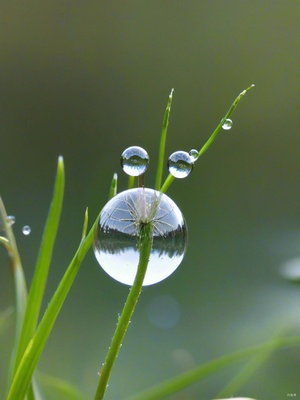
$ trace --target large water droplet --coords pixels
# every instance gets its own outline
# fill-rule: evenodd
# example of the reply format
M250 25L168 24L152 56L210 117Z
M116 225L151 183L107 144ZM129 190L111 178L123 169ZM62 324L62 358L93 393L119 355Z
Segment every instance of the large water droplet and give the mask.
M225 119L225 120L222 125L222 128L225 130L230 130L232 128L233 122L231 119Z
M22 227L22 233L26 236L30 235L31 231L31 227L28 225L26 225Z
M6 219L8 225L10 226L14 225L16 220L15 216L11 215L8 215Z
M119 193L107 203L101 212L99 222L95 230L94 247L94 253L100 265L110 276L118 281L128 285L132 285L136 274L139 260L138 237L141 227L146 223L153 223L153 243L148 266L143 285L150 285L161 281L173 273L180 264L185 254L187 242L187 228L183 215L175 203L166 195L152 189L142 188L136 188Z
M191 158L192 162L194 162L198 159L199 153L196 149L191 149L189 152L189 154Z
M123 151L121 158L121 165L125 173L131 176L138 176L144 174L148 166L149 162L149 156L147 152L143 148L136 146L132 146Z
M176 178L184 178L188 176L192 170L193 168L193 162L191 157L187 152L183 151L177 151L172 154L171 155L168 160L168 168L170 173Z

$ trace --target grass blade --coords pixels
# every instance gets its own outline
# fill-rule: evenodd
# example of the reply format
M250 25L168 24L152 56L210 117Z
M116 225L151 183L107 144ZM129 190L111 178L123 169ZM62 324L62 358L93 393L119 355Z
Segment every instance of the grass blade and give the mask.
M117 189L118 177L117 173L114 173L111 184L109 195L109 199L113 198L117 193Z
M174 89L172 89L168 99L168 101L164 117L161 135L160 142L159 152L159 156L157 170L155 188L156 190L160 190L163 172L164 162L165 148L166 142L167 132L169 121L169 117L171 109L172 100L173 94Z
M15 286L16 306L16 330L15 339L16 343L18 342L25 311L25 307L27 302L27 290L24 272L21 261L16 242L11 225L7 223L7 214L1 196L0 198L0 216L2 220L3 225L6 237L1 237L0 241L7 249L13 274Z
M254 87L254 84L253 84L241 92L234 101L225 115L221 120L220 122L212 134L207 141L198 152L198 159L210 147L216 138L219 132L221 131L224 121L229 118L234 110L237 106L240 101L247 92ZM171 184L174 180L175 179L173 175L169 174L166 179L163 185L160 189L161 192L165 193Z
M235 363L240 362L252 356L255 356L264 351L272 351L276 345L277 349L289 348L300 345L300 336L293 337L290 337L274 340L264 343L246 348L221 357L196 367L184 373L159 384L155 386L130 397L126 400L159 400L164 399L173 394L176 393L193 384L200 381L219 370Z
M36 267L29 294L23 322L13 368L13 375L14 375L26 348L35 331L38 319L45 288L55 240L58 228L61 213L64 190L64 167L63 158L59 156L54 191L50 208L37 261Z
M93 242L95 226L98 220L98 216L96 221L85 238L81 242L59 285L51 300L39 325L33 337L28 344L16 372L8 395L7 400L23 399L29 385L32 376L40 357L60 310L71 287L83 260L87 252L91 247Z

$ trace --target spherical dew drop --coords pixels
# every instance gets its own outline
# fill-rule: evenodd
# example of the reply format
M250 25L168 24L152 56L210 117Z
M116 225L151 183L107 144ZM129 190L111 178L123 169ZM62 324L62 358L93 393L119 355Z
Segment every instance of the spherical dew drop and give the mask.
M192 162L194 162L198 159L199 153L196 149L191 149L189 152L189 154L191 158Z
M117 281L131 286L135 278L139 261L139 235L143 226L147 224L152 224L153 242L146 274L143 282L144 286L151 285L163 280L173 273L179 266L185 255L187 243L187 229L184 217L175 203L166 194L147 188L134 188L120 193L111 199L104 207L100 215L99 221L96 227L94 237L94 253L97 260L104 271Z
M16 221L16 220L15 216L11 215L8 215L6 219L7 224L10 226L14 225Z
M25 236L26 236L30 235L31 231L31 227L29 225L25 225L24 227L23 225L22 232Z
M191 157L188 152L182 151L177 151L173 153L169 156L168 163L168 169L171 174L176 178L182 179L183 178L187 177L191 172L193 168L193 161Z
M232 128L233 122L231 119L225 119L225 120L222 125L222 128L225 130L230 130Z
M125 173L131 176L139 176L145 173L147 169L149 162L149 156L147 152L142 148L138 146L131 146L124 150L121 156L121 165Z

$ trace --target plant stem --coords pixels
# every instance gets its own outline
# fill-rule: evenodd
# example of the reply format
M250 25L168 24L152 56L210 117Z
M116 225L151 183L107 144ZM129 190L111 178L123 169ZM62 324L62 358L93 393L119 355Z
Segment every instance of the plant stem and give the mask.
M110 375L115 361L119 352L123 340L131 320L131 318L140 295L149 260L153 239L152 235L153 227L151 222L143 226L140 231L139 246L139 262L135 279L132 288L131 288L122 312L119 318L116 329L103 366L100 372L100 376L94 400L102 400L104 397Z
M155 188L156 190L160 190L163 172L164 160L165 149L167 132L169 121L169 117L171 109L172 99L174 89L172 89L169 96L167 105L164 117L161 135L159 151L159 157L157 170Z
M198 154L197 161L202 154L206 151L207 151L216 138L218 134L222 128L222 126L225 120L230 117L230 116L244 95L251 89L256 85L253 84L241 92L234 101L230 107L228 111L222 119L212 134L206 142L199 151ZM166 179L160 190L161 192L165 193L175 178L170 174L169 174Z

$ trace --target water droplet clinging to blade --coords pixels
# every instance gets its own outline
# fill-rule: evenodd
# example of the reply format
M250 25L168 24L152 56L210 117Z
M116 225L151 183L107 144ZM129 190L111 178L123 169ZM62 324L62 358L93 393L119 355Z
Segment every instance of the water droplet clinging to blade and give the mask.
M147 169L149 162L149 156L147 152L142 148L138 146L132 146L126 149L125 149L121 156L121 165L125 173L131 176L139 176L145 173Z
M187 228L183 215L175 203L166 194L147 188L137 188L121 192L109 201L102 210L95 232L94 243L94 251L96 258L100 265L111 277L124 284L132 285L136 275L139 258L139 249L138 245L141 226L148 223L152 223L153 243L148 266L143 285L147 286L162 281L174 272L180 264L184 257L187 244Z
M231 129L233 125L233 121L230 119L225 119L225 120L222 125L223 130L229 130Z
M182 179L183 178L187 177L191 172L193 168L193 161L191 157L188 152L182 151L177 151L173 153L169 156L168 163L168 168L170 173L176 178Z

